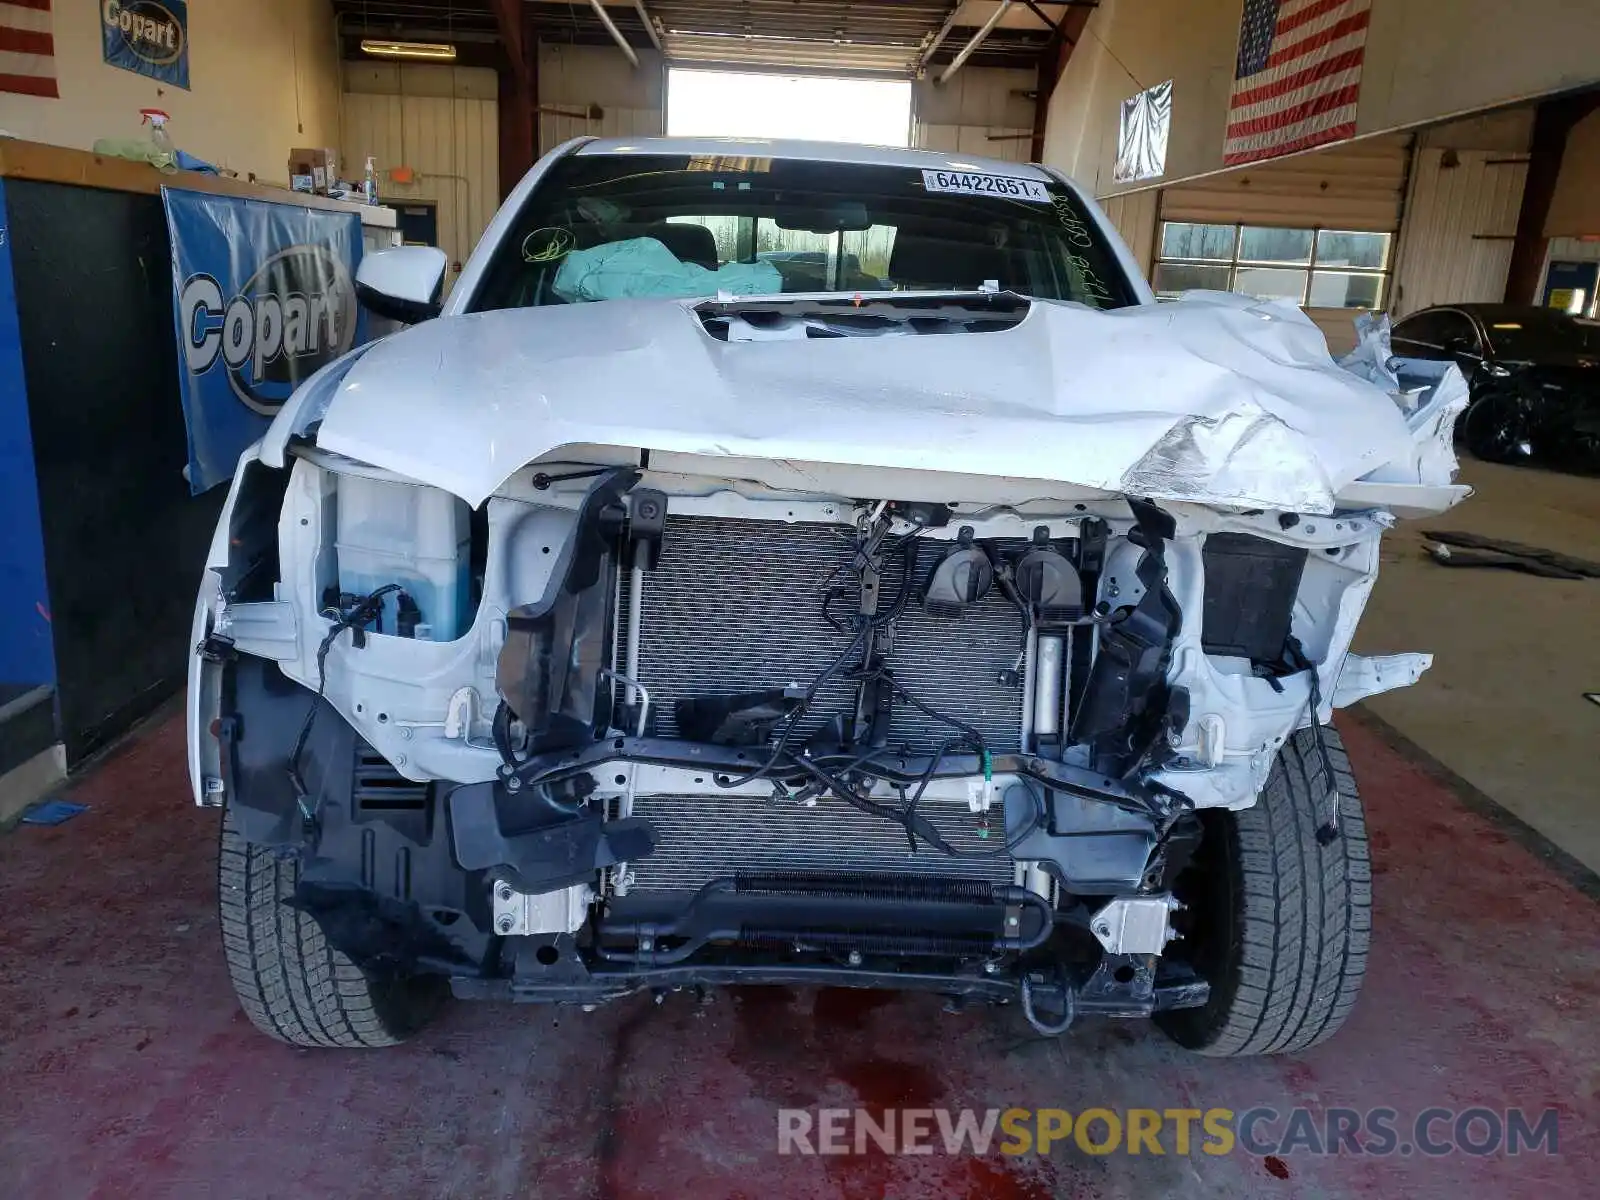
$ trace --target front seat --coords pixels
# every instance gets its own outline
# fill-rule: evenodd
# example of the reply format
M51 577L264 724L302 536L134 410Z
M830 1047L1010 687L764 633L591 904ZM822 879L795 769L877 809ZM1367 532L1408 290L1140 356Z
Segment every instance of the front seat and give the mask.
M891 253L888 272L894 287L913 290L976 289L986 281L995 279L1002 288L1019 288L1024 281L1013 277L1011 257L999 248L971 241L970 236L955 240L902 229L896 235Z
M681 262L697 264L715 272L719 265L717 249L714 236L707 226L693 223L659 222L647 227L640 235L661 241Z

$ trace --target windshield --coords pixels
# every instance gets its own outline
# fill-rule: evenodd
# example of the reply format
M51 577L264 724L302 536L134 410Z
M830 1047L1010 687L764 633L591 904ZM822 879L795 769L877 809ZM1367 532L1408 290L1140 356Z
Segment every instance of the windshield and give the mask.
M1593 322L1579 320L1560 312L1531 309L1511 316L1485 320L1485 325L1494 358L1535 362L1545 358L1597 352L1600 348L1600 327Z
M472 311L625 298L910 290L971 290L991 285L1040 297L1111 309L1136 301L1109 247L1070 190L1025 177L788 159L578 154L559 161L532 194L491 260L472 304Z

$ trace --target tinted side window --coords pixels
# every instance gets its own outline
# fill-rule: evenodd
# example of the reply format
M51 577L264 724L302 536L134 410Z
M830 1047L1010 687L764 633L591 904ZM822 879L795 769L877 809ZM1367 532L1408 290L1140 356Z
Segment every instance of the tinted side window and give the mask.
M1396 326L1392 335L1392 347L1395 354L1404 357L1438 360L1454 359L1462 348L1477 352L1477 339L1472 322L1462 314L1453 312L1430 312L1406 319Z

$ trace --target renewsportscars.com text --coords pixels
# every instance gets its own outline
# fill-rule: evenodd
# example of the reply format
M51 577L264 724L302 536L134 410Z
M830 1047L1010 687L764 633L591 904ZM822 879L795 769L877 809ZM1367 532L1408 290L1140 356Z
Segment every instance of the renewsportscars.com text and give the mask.
M1063 1109L778 1109L778 1153L814 1155L885 1154L924 1155L1048 1154L1057 1147L1092 1155L1225 1155L1239 1151L1255 1155L1324 1155L1403 1156L1558 1154L1559 1124L1556 1109L1426 1108L1409 1117L1390 1107L1279 1110L1262 1106L1237 1111L1225 1108L1113 1109L1097 1107L1074 1112Z

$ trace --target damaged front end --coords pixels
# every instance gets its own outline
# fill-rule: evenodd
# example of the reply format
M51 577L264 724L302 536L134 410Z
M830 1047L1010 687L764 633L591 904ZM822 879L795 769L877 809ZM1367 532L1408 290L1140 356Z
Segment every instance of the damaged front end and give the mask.
M315 916L328 941L373 977L446 976L457 995L592 1004L644 989L760 982L894 987L1021 1003L1034 1027L1056 1033L1081 1012L1131 1016L1205 1004L1211 981L1173 944L1185 920L1174 886L1203 837L1203 811L1250 807L1287 738L1368 693L1416 679L1426 656L1360 661L1347 652L1376 570L1386 511L1352 506L1325 516L1218 508L1024 480L774 462L728 465L703 456L600 449L520 469L475 510L452 494L298 439L278 470L254 461L240 470L201 599L191 697L191 755L198 797L227 807L247 843L299 861L294 906ZM1321 836L1338 837L1337 797L1330 797Z

